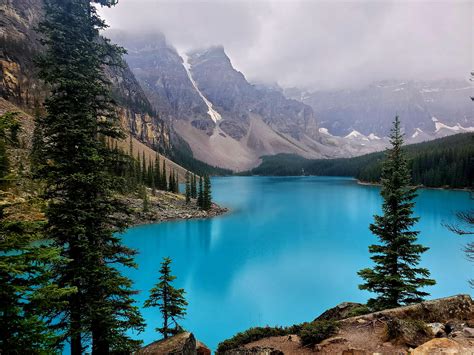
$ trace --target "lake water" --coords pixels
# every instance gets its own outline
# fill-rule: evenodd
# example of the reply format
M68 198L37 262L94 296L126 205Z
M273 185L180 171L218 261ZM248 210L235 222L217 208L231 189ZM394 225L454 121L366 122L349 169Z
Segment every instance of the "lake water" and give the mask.
M252 326L287 325L312 320L323 311L344 301L364 302L369 297L368 293L358 290L359 279L356 271L371 265L367 246L377 241L368 228L374 213L380 213L381 200L378 187L358 185L353 179L325 177L224 177L212 179L213 195L216 202L231 209L230 213L213 219L182 221L135 227L127 231L123 238L128 246L138 249L139 270L127 270L126 274L134 280L136 289L143 291L137 296L140 306L148 295L148 291L156 281L161 260L166 255L173 259L172 270L177 277L176 286L185 288L189 304L187 317L181 324L214 350L220 341ZM416 228L421 231L420 242L431 248L422 256L422 265L428 267L438 283L429 289L432 298L472 292L466 281L474 276L473 267L465 259L461 249L466 240L447 231L441 224L453 222L455 211L471 209L473 205L468 192L436 190L420 190L416 206L416 215L422 217ZM153 330L162 323L158 310L142 309L147 325L146 331L137 336L147 344L161 337Z

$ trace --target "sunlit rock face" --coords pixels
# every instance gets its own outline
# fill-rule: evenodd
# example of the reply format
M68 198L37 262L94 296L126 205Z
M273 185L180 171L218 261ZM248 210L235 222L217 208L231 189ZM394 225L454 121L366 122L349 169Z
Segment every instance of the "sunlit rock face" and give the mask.
M0 4L0 96L25 110L31 112L43 103L48 91L39 79L34 60L43 49L39 41L40 36L35 30L42 18L43 13L41 0L8 0ZM170 129L154 110L147 97L127 65L122 68L107 68L105 73L111 84L114 99L117 103L117 110L119 117L126 132L130 132L141 141L149 146L162 151L170 149Z

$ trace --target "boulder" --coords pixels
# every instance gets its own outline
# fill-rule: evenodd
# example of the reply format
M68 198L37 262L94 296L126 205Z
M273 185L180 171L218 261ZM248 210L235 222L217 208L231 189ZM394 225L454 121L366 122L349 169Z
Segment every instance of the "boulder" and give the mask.
M467 349L462 346L456 342L450 339L446 338L435 338L421 345L415 349L410 353L413 355L420 355L443 354L463 354L467 353Z
M211 353L209 349L202 343L196 340L193 334L188 332L183 332L167 339L156 341L138 350L135 354L171 355L210 355Z
M474 338L474 328L466 327L464 328L463 329L463 335L466 337L470 338Z
M433 323L426 324L431 330L434 336L438 338L443 337L444 337L447 335L445 329L445 325L441 323L437 322Z
M474 303L469 295L458 295L455 296L426 301L417 304L390 309L363 315L353 319L345 319L341 322L359 322L359 320L372 321L378 319L417 319L429 323L434 322L447 323L454 319L458 321L474 319Z
M199 355L211 355L211 351L210 350L206 345L199 341L196 341L196 354Z

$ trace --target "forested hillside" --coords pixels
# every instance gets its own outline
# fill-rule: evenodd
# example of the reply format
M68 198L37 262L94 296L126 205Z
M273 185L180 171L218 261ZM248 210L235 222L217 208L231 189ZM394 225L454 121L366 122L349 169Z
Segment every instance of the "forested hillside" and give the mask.
M446 186L457 188L472 187L474 174L474 136L471 132L443 138L428 142L405 146L412 173L412 179L415 184L430 187L441 187ZM384 151L353 158L324 160L310 160L292 155L283 154L275 156L263 157L263 161L260 166L250 171L251 175L302 175L339 176L351 176L365 182L378 182L380 178L381 164L385 155Z

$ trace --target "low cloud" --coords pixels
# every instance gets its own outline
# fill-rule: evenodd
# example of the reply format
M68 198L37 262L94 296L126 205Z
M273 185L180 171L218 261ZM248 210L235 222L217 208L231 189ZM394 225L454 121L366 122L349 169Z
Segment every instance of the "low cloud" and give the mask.
M273 1L255 0L251 1L225 0L202 1L194 0L121 0L115 8L99 10L111 27L133 33L159 31L164 33L170 43L182 50L195 49L217 44L223 45L236 68L244 73L250 81L276 82L285 87L295 86L310 89L331 89L352 87L388 79L411 79L466 78L473 67L473 3L469 1L369 1Z

